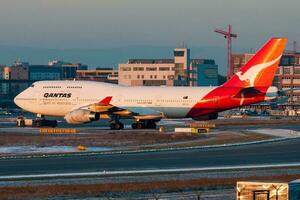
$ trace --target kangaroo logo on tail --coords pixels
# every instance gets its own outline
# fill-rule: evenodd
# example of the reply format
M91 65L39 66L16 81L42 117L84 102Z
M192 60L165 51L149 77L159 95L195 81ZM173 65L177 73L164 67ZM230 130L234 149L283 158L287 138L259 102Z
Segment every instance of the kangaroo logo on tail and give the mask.
M283 52L287 42L287 38L272 38L243 66L241 67L239 71L232 76L227 82L222 85L228 87L238 87L242 88L255 87L263 87L267 88L271 86Z
M255 65L250 68L245 72L242 75L242 72L240 71L236 73L236 74L239 78L241 81L246 81L249 85L249 87L255 87L254 82L259 73L263 70L271 66L276 63L276 62L280 60L281 56L281 55L276 58L275 59L268 62Z

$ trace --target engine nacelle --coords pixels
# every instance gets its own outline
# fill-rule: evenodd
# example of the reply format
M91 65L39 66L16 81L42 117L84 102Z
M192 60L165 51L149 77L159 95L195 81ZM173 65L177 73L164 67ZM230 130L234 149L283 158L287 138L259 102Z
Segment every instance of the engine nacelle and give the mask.
M267 101L279 98L280 91L279 91L277 87L272 86L270 87L269 87L266 93L265 97L265 101Z
M67 123L72 124L81 124L91 122L97 120L99 120L101 114L97 113L87 110L82 109L78 109L73 111L72 111L66 114L64 118L65 119Z
M213 114L202 116L200 116L192 118L194 120L198 121L202 121L213 120L218 118L218 113L213 113Z

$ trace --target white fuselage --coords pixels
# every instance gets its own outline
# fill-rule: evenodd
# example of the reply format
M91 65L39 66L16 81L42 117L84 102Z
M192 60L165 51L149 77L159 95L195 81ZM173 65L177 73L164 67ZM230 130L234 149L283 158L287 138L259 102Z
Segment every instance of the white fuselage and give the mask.
M153 111L162 112L167 118L181 118L185 117L192 107L208 93L216 87L132 87L122 86L118 85L98 82L82 81L41 81L35 83L30 87L18 95L15 99L15 103L20 107L27 111L43 115L56 116L64 116L69 112L78 108L99 102L110 95L112 97L111 104L115 106L131 110L142 109L150 109Z

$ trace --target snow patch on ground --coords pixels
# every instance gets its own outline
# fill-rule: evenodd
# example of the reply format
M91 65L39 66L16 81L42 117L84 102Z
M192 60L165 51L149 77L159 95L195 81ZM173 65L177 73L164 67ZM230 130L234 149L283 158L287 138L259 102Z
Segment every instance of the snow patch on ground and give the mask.
M288 129L273 129L263 128L265 129L260 129L250 130L250 131L259 133L264 134L275 136L277 137L290 138L300 137L300 132L298 131L296 131Z
M0 153L10 154L11 153L15 154L16 153L26 153L24 154L31 153L63 153L76 152L80 151L75 147L71 146L56 146L46 147L26 146L11 146L7 147L0 147ZM108 151L112 150L112 148L100 147L87 147L86 150L86 152L91 152Z

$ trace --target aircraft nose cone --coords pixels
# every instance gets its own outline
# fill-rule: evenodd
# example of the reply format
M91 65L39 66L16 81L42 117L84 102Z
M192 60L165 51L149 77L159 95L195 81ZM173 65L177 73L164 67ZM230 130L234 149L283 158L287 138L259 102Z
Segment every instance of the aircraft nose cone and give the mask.
M17 95L14 99L15 100L13 100L15 104L19 107L21 107L20 104L19 96L21 95Z

